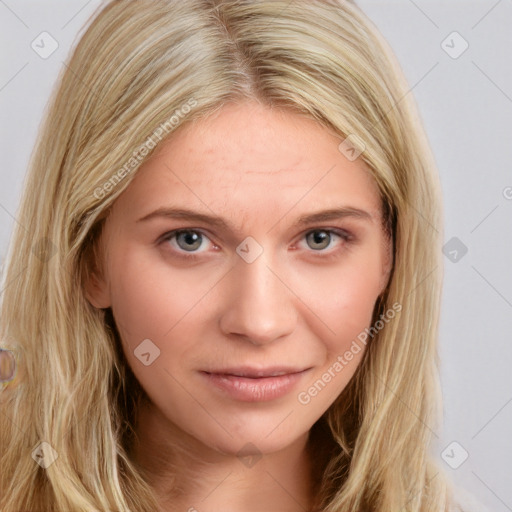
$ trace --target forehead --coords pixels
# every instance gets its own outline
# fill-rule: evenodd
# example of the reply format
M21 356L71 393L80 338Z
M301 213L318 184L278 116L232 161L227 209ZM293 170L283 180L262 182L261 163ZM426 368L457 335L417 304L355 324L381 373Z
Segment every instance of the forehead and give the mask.
M362 159L350 161L337 149L342 140L319 123L293 112L274 110L256 103L228 104L214 115L184 126L161 144L157 151L141 168L125 194L129 196L131 207L140 210L158 204L162 206L169 202L181 201L182 206L193 206L233 215L245 221L257 214L261 217L283 216L286 211L299 215L306 209L333 208L343 205L363 208L375 213L380 212L380 197L378 187Z

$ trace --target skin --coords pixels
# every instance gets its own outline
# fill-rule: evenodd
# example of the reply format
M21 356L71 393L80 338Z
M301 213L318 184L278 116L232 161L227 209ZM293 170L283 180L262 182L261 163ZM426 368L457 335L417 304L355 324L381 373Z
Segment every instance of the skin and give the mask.
M316 122L291 112L276 111L254 102L226 105L214 116L180 127L142 167L131 184L115 202L101 235L98 268L87 287L87 298L97 308L112 308L128 363L151 401L139 410L137 461L147 472L165 510L232 511L297 511L307 509L313 496L311 462L305 446L310 428L330 406L353 375L364 353L364 346L308 404L300 403L297 395L311 387L347 351L358 334L370 325L375 301L388 282L391 265L391 247L383 229L378 188L361 158L351 162L338 149L341 139ZM247 365L263 368L278 364L306 369L290 392L276 399L250 402L238 400L210 384L201 370ZM227 229L201 221L170 218L162 215L139 221L155 210L172 206L221 217L231 226ZM341 206L366 210L369 219L349 216L294 227L299 216ZM147 367L133 353L145 338L160 349L160 355ZM264 251L249 264L235 249L250 235ZM185 237L162 239L165 234L178 228L198 231L204 236L195 242ZM250 442L256 459L246 459L236 454ZM329 229L349 233L347 241L333 233L329 239ZM190 262L182 256L192 252L198 257ZM314 233L324 235L325 241L315 241ZM173 480L178 491L171 492Z

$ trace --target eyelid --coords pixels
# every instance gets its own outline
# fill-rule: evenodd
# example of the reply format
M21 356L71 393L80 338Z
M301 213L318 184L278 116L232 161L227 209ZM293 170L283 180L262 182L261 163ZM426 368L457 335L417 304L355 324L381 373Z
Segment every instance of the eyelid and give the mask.
M352 241L355 239L354 235L348 231L340 228L328 227L318 227L316 228L311 228L303 232L299 237L299 241L302 241L309 234L316 231L323 231L328 233L332 235L333 234L338 237L343 241L343 245ZM332 249L320 250L316 251L312 249L309 251L312 253L319 256L324 255L326 256L331 253L336 252L336 249L330 248Z
M179 228L172 230L168 231L158 238L157 245L163 242L167 242L176 236L180 233L185 232L190 232L199 233L202 237L206 238L210 241L212 245L217 246L213 241L210 234L206 231L202 229L198 228L190 228L187 227L183 228ZM195 254L199 254L198 251L189 252L185 251L179 251L180 254L191 255Z
M304 231L298 235L298 242L304 240L307 235L316 231L324 231L339 237L342 241L341 246L351 242L356 238L352 233L344 229L332 227L311 227ZM181 227L167 232L158 238L157 245L166 242L182 232L193 232L198 233L209 240L214 247L219 248L212 239L208 231L201 228L185 227ZM200 255L208 251L195 251L189 252L172 247L172 251L180 257L187 259L195 259L200 257ZM308 251L314 256L322 257L325 259L330 256L334 256L337 252L336 248L332 249L314 251L312 248Z

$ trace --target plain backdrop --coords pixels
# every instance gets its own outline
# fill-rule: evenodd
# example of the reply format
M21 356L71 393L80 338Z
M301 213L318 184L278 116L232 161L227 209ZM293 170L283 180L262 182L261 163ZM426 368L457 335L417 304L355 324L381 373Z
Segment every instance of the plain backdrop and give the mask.
M438 457L457 484L468 489L494 512L512 511L512 265L512 59L512 0L462 1L397 0L393 1L360 0L359 4L391 44L404 70L419 108L440 172L445 213L444 281L440 338L441 374L444 397L444 428L435 431ZM0 259L4 259L14 224L28 161L48 97L69 50L83 24L100 4L99 0L0 0L0 43L2 62L0 74L1 148L0 183ZM59 46L50 56L41 57L30 45L40 41L46 31ZM51 39L46 39L45 48L50 49Z

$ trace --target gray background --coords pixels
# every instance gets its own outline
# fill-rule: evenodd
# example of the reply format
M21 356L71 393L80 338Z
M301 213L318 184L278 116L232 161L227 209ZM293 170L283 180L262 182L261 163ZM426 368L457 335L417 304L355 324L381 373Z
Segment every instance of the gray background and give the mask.
M468 489L491 510L498 512L512 511L512 340L512 174L510 170L512 158L512 64L512 0L486 1L360 0L359 4L370 17L393 47L402 65L419 107L439 168L444 196L446 257L442 309L440 347L444 401L444 429L435 433L441 462L457 484ZM2 59L0 75L1 143L2 164L0 168L0 259L4 259L13 226L28 161L48 97L70 47L84 22L99 4L99 0L64 0L56 1L0 0L0 44ZM48 31L60 47L44 60L31 47L32 41L40 42L42 31Z

